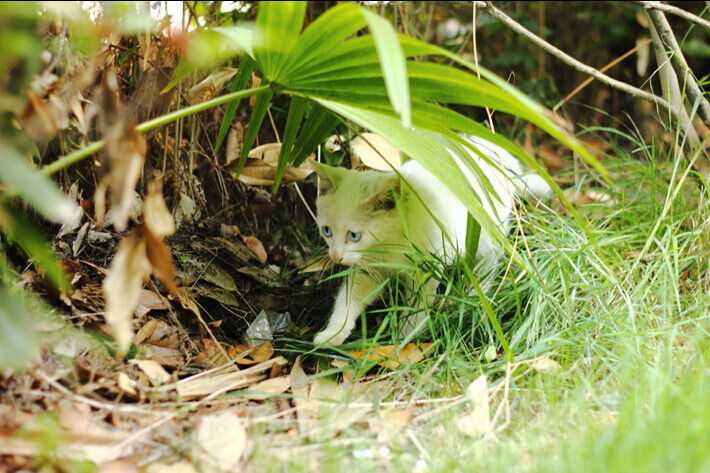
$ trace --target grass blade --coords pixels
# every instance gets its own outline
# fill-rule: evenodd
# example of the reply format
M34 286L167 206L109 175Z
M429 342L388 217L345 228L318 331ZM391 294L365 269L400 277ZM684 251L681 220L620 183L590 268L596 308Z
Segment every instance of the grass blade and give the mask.
M273 92L270 88L267 92L258 95L255 102L245 136L239 163L235 176L238 177L243 169L246 163L248 155L252 148L273 96Z
M276 174L274 179L273 192L277 191L287 164L292 163L292 156L291 149L296 138L301 122L306 110L307 100L304 98L295 96L291 101L283 138L282 145L280 150Z

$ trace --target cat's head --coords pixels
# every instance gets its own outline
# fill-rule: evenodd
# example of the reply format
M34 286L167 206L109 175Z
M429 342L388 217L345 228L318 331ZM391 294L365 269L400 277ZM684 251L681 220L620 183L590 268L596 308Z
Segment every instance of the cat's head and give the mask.
M317 201L317 217L321 234L329 246L329 254L334 262L350 266L355 265L365 265L369 262L379 260L376 250L382 250L393 244L401 234L401 220L396 207L402 199L400 178L396 174L373 171L356 171L333 167L313 162L320 179L321 193Z

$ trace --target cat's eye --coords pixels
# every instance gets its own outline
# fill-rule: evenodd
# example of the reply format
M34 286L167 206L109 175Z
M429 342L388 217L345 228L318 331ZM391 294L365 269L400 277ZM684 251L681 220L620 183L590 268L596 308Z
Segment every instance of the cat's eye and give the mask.
M349 231L347 237L348 235L349 240L353 242L356 242L360 240L362 236L360 232Z
M332 235L332 229L328 226L323 226L322 228L322 232L325 237L331 237Z

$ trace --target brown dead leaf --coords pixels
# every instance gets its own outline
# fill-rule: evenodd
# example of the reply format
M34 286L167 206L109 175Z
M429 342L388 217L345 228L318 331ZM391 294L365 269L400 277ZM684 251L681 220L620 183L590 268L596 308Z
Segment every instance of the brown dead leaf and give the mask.
M132 397L138 396L138 383L134 380L124 373L118 373L117 381L117 385L120 391Z
M252 88L259 87L261 84L261 78L257 76L254 74L252 74L251 85ZM250 107L254 107L255 102L256 98L256 95L254 95L250 97L249 102Z
M212 367L217 367L229 362L229 360L225 354L225 350L221 347L212 339L202 339L202 349L195 359L195 363L201 364Z
M154 235L161 238L174 234L176 230L175 224L172 216L165 203L162 192L162 184L156 180L150 183L148 187L148 193L145 198L143 206L144 222Z
M243 455L246 450L247 433L240 417L235 411L224 411L219 413L202 417L199 422L195 432L195 439L196 457L200 463L206 465L211 470L215 469L223 471L236 471Z
M182 354L178 349L147 344L139 347L139 353L141 357L155 361L164 367L177 368L183 365L185 361Z
M290 376L282 376L279 377L267 379L257 383L249 387L249 393L244 395L244 398L249 400L262 401L270 398L278 394L282 394L291 387L291 380Z
M257 363L260 363L270 359L274 353L274 348L269 342L265 342L253 348L252 357Z
M231 360L237 358L236 362L241 365L254 365L268 360L273 356L274 352L273 346L269 342L265 342L255 347L248 347L250 346L240 344L232 346L228 349L228 353ZM248 353L244 356L238 356L244 353Z
M385 171L389 171L400 168L402 164L402 158L399 149L382 137L374 133L363 133L349 142L349 145L353 156L358 158L361 163L370 168Z
M593 203L608 203L612 205L616 204L616 201L607 194L600 191L589 189L580 190L576 189L568 189L563 192L565 196L574 206L581 206Z
M267 261L268 257L267 253L261 241L257 237L253 236L246 236L242 235L242 239L245 244L255 255L260 262L264 263Z
M423 343L418 346L414 343L410 343L398 351L399 345L392 345L375 347L369 350L351 351L346 352L351 356L364 361L375 362L380 366L391 369L395 369L406 363L415 363L421 361L424 357L427 349L432 343Z
M238 178L241 181L250 185L273 185L276 174L279 153L281 147L281 143L269 143L257 147L251 150L244 168ZM315 170L307 159L302 165L297 168L290 166L286 166L282 179L284 184L305 179ZM236 160L225 166L225 170L235 175L239 161Z
M107 322L114 329L118 346L118 353L124 356L130 346L132 337L132 324L133 314L139 298L143 282L150 275L151 267L146 254L146 244L135 231L120 243L108 273L103 283L103 287L106 303L105 317Z
M150 263L153 272L169 292L174 295L179 293L178 288L175 282L175 272L172 260L172 256L169 248L165 242L154 234L144 223L141 227L141 233L146 244L145 248L147 257Z
M244 133L244 126L239 122L237 122L232 125L227 137L226 156L225 164L228 164L235 160L239 159L241 155L243 145Z
M66 104L54 94L50 94L46 102L41 96L31 90L28 94L28 102L25 109L18 117L24 131L33 141L42 143L50 139L60 130L66 129L69 125L69 110Z
M209 76L199 83L190 88L187 94L187 100L190 105L194 105L211 99L217 96L221 91L229 80L233 78L237 71L237 68L224 67L212 72Z
M160 364L153 360L139 359L133 359L128 361L129 363L138 366L148 377L152 385L155 386L163 384L167 382L171 379L171 376Z

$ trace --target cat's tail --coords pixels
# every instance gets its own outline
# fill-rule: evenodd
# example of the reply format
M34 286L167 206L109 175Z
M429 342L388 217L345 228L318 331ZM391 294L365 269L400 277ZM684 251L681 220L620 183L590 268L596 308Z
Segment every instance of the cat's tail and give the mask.
M533 172L518 177L514 180L517 191L522 196L536 199L537 200L543 200L553 196L553 191L549 184L540 176Z

